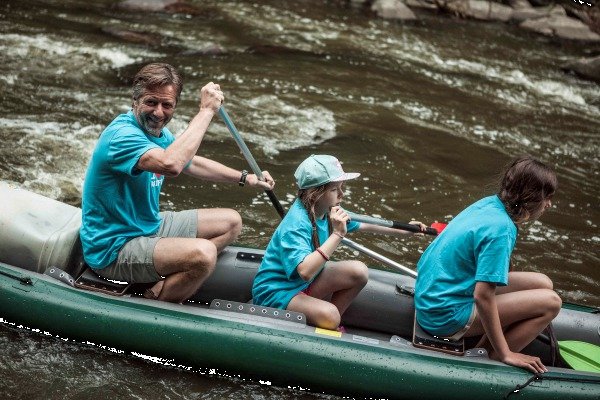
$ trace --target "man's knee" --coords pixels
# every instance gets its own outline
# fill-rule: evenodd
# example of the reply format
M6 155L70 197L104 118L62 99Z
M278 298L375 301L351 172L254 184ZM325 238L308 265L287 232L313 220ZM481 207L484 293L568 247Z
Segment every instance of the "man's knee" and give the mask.
M235 210L231 209L219 209L220 215L219 226L217 229L221 231L217 234L226 236L229 238L229 242L233 242L237 238L241 232L242 228L242 218L240 214Z
M190 265L192 270L199 269L213 271L216 264L217 256L217 249L214 243L209 240L203 239L197 239L192 251L190 255Z
M242 227L242 218L240 214L235 210L231 209L229 213L230 214L229 219L230 231L232 235L236 238L241 233Z

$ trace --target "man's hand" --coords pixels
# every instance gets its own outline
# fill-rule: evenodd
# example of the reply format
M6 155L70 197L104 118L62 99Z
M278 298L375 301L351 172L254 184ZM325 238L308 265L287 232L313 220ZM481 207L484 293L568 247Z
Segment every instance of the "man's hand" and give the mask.
M270 174L266 171L261 171L264 179L263 181L259 180L255 174L249 174L246 179L247 184L250 186L255 187L257 186L265 190L272 190L276 184Z
M221 90L219 85L212 82L210 82L201 89L200 94L200 110L207 109L211 110L214 114L217 112L224 100L224 96Z

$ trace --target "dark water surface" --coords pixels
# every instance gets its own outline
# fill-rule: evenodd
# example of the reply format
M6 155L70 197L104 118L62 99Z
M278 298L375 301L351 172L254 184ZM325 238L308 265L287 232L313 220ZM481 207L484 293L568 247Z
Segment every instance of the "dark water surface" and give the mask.
M598 86L561 73L558 65L585 52L584 45L558 45L507 25L485 24L422 13L419 23L407 25L374 19L334 2L224 1L193 1L203 12L199 15L124 12L115 7L116 1L64 1L4 0L0 6L0 103L0 179L78 206L85 167L99 133L116 115L129 110L131 77L145 62L168 61L184 73L186 85L170 130L180 133L197 110L198 89L210 80L221 83L229 111L260 165L277 179L276 194L289 205L294 195L293 170L310 153L334 154L344 162L345 170L361 172L362 177L348 185L344 206L353 211L399 220L446 221L477 199L492 192L496 172L516 154L530 153L556 167L561 184L552 209L541 219L522 228L514 255L515 269L548 273L564 300L600 307L600 211L600 92ZM0 395L15 398L122 398L217 399L334 398L274 387L236 377L223 377L158 365L127 354L116 354L4 325L0 327ZM279 219L265 196L245 187L207 184L183 177L165 182L162 209L223 206L239 209L246 223L239 243L264 248ZM354 236L357 241L412 268L431 239ZM200 153L239 169L248 168L223 124L217 121L210 127ZM156 38L155 44L133 44L106 33L106 29L144 31ZM203 55L203 48L222 48L223 55ZM351 254L340 249L338 257Z

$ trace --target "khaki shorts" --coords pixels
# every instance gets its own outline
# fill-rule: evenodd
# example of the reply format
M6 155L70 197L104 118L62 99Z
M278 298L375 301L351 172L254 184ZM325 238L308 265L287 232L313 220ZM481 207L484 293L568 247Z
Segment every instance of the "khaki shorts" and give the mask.
M99 275L108 279L133 283L145 283L156 282L164 278L155 270L153 260L154 249L158 241L164 237L172 237L193 238L197 237L197 210L186 210L179 212L173 212L169 211L159 213L162 219L160 227L156 235L138 237L130 240L120 250L116 261L104 268L93 270Z
M464 334L469 330L473 323L477 314L475 305L473 305L473 308L470 316L465 326L458 331L453 334L449 336L440 336L441 338L448 339L453 341L457 341L463 338Z

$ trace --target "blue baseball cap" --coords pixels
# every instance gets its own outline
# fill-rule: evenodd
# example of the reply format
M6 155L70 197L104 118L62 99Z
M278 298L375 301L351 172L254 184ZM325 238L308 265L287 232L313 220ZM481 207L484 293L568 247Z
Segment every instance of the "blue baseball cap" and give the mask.
M296 170L294 174L297 184L300 189L307 189L323 185L332 182L339 182L357 178L361 173L345 173L342 168L341 164L337 158L329 155L315 155L313 154L302 162Z

